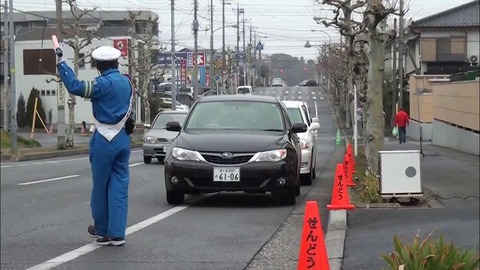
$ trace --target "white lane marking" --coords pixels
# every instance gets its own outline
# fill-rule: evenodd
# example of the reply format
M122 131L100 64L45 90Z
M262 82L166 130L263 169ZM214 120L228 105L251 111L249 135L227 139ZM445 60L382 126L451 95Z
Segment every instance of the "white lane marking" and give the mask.
M285 94L288 94L289 92L290 91L285 91Z
M142 162L138 163L130 164L129 167L133 167L144 164L145 163Z
M6 168L19 167L35 165L55 164L67 162L70 162L82 160L87 160L90 158L88 157L84 157L80 158L64 159L61 160L47 161L27 162L17 163L10 165L4 165L0 166L0 168ZM133 153L144 151L142 150L134 150L130 152Z
M29 182L27 182L16 184L22 186L35 184L47 182L62 180L67 179L74 178L79 176L81 175L68 175L70 176L66 176L53 178L42 180L35 181Z
M316 100L316 97L314 96L313 95L312 99Z
M317 103L318 102L314 101L315 113L316 117L318 117L318 112Z
M298 96L299 99L302 99L302 96Z
M315 92L311 92L312 95L315 95Z
M81 247L66 253L47 261L29 268L28 270L46 270L51 269L65 263L73 260L81 256L91 252L101 247L94 242L93 243L87 244ZM126 229L126 235L131 234L147 227L166 218L175 214L189 207L188 205L186 206L178 206L170 209L131 226Z
M323 98L325 97L320 97L321 100L325 99Z

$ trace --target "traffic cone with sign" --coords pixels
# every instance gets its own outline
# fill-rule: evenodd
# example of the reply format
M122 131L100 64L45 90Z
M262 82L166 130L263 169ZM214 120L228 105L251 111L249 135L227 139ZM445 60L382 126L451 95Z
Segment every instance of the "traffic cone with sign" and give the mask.
M330 270L328 258L320 216L317 201L307 201L305 209L303 228L300 245L300 251L297 270L305 270L309 269L316 270Z
M351 170L351 161L348 156L347 154L344 155L343 168L345 185L348 186L354 186L356 185L352 178L353 178L353 174Z
M347 145L347 151L346 151L350 161L350 170L353 175L356 171L355 170L355 158L353 154L352 146L349 142Z
M356 207L352 204L351 204L348 192L348 189L344 181L344 171L343 164L339 163L336 168L334 184L333 188L331 204L327 205L328 210L350 210Z
M342 145L342 141L341 134L339 129L337 129L336 138L336 145Z

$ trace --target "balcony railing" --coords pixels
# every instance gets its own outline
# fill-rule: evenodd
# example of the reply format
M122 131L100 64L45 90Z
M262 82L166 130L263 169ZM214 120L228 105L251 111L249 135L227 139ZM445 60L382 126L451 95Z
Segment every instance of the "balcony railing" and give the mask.
M444 54L437 54L436 60L438 61L445 62L464 62L466 61L466 57L464 53L446 53Z

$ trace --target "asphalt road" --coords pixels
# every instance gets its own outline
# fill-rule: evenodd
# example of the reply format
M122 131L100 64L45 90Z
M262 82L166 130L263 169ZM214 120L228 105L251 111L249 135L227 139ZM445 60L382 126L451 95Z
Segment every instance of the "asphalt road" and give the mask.
M86 227L92 223L89 203L91 184L91 173L88 157L80 156L14 163L2 163L1 170L1 269L52 269L98 269L244 269L262 252L269 252L264 247L279 237L276 232L283 227L295 209L301 209L301 201L313 194L323 201L329 200L329 185L317 190L319 183L309 187L303 187L296 206L279 206L276 199L267 195L221 194L190 196L184 205L175 207L168 205L165 196L163 173L163 165L157 164L143 165L141 149L132 152L130 161L131 171L127 244L123 247L98 247L86 233ZM264 88L256 89L255 94L271 95L294 100L308 101L312 115L318 115L321 125L317 142L317 180L324 178L322 171L326 167L335 148L334 143L335 131L328 97L320 93L318 88ZM298 243L290 242L288 251L298 249ZM328 221L326 215L322 214L323 228ZM302 231L298 224L292 231ZM257 269L264 269L259 261ZM293 254L282 254L289 258ZM295 269L282 267L277 269Z

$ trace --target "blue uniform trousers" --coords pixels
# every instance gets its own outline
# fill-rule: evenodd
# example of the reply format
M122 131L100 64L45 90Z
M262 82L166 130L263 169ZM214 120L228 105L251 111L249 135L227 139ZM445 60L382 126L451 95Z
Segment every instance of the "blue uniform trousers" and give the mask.
M90 160L93 178L93 185L91 197L91 207L92 215L96 232L98 236L119 237L125 238L127 222L128 203L129 175L130 141L130 137L123 128L118 135L110 142L99 133L95 131L90 141Z

